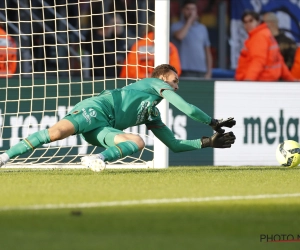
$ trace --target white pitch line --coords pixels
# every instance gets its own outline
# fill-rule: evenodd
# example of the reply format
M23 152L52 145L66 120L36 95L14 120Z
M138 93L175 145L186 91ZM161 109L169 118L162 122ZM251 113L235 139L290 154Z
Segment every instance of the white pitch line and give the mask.
M222 201L245 200L272 199L283 198L289 198L300 197L300 193L293 193L289 194L263 194L259 195L237 196L217 196L209 197L187 198L176 198L168 199L170 198L155 199L133 200L118 201L98 202L83 203L69 204L49 204L39 205L17 206L8 206L0 207L0 211L21 210L44 210L49 209L49 210L53 209L82 208L110 207L126 206L143 205L165 204L174 203L186 203L191 202L198 203L216 201Z

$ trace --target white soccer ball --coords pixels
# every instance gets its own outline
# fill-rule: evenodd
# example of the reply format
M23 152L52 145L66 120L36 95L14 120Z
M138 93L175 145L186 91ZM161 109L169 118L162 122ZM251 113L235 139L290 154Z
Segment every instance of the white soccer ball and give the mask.
M298 142L291 140L287 140L282 143L279 144L276 150L276 158L280 165L283 166L291 168L298 166L300 162L300 145Z

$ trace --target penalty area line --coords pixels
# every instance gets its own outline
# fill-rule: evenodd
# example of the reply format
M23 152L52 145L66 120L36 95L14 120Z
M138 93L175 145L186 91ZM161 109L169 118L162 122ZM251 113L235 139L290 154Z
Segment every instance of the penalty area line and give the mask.
M6 206L0 207L0 211L23 210L45 210L64 209L73 208L71 209L82 208L87 208L110 207L126 206L143 205L170 204L171 203L198 203L220 201L228 201L249 200L270 199L287 198L291 198L300 197L300 193L293 193L289 194L263 194L257 195L235 196L220 196L188 198L170 198L154 199L132 200L117 201L97 202L76 203L72 204L44 204L38 205L16 206Z

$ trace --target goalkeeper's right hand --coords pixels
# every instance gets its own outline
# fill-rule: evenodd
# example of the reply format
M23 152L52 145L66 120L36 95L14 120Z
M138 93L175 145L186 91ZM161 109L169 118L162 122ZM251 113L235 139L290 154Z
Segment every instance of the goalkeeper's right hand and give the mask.
M208 125L212 127L212 129L219 133L223 133L226 131L221 127L225 127L232 128L235 124L236 126L236 122L233 117L231 117L227 119L216 119L212 118L211 123Z
M232 131L227 133L216 133L214 134L210 137L202 137L201 140L202 145L201 148L211 147L216 148L230 148L232 144L234 144L236 138Z

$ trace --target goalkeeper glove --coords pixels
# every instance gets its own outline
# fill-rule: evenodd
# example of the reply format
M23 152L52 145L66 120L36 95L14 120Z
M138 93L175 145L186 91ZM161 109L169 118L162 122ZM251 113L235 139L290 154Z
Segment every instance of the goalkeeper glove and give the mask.
M224 127L232 128L236 123L236 122L233 117L231 117L225 120L221 119L219 120L212 118L211 123L208 125L212 127L212 129L219 133L224 133L225 131L225 130L221 128Z
M216 133L210 137L202 137L201 140L202 145L201 148L209 147L218 148L230 148L232 144L234 144L236 138L232 131L227 133Z

